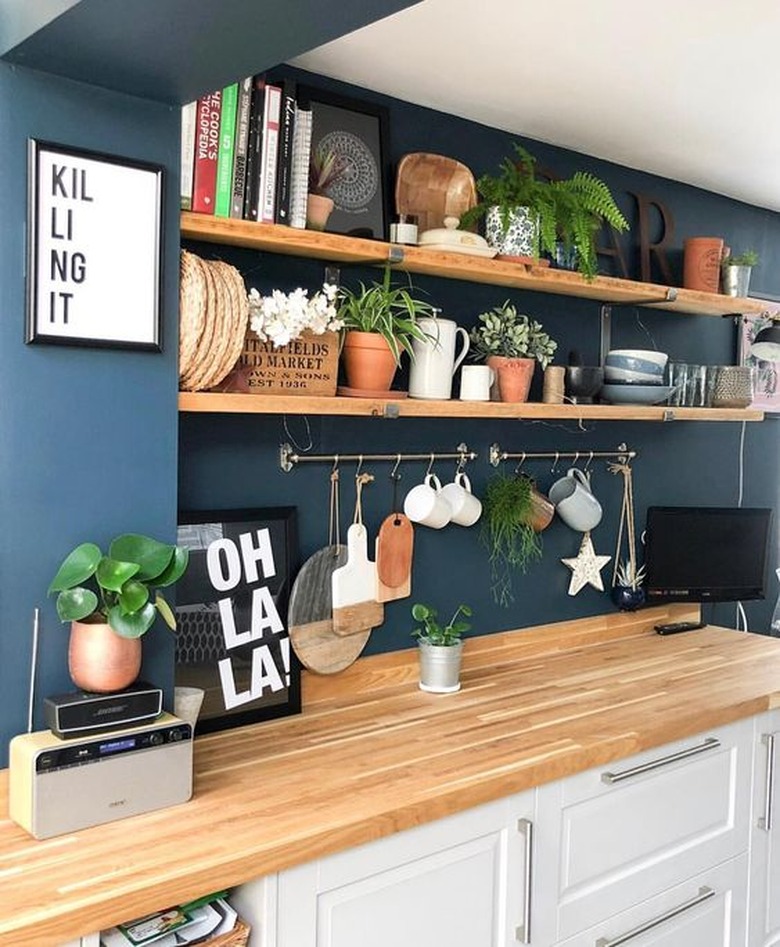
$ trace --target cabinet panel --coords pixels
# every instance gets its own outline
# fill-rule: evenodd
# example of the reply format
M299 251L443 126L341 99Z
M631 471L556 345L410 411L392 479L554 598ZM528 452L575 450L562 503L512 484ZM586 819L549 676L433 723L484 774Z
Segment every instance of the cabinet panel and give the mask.
M744 943L746 922L745 913L748 861L747 854L743 854L609 919L559 944L558 947L611 947L618 944L639 947L735 947Z
M564 938L692 876L747 850L749 831L750 783L752 725L749 720L700 737L674 743L570 778L540 791L540 805L557 813L558 825L552 828L550 841L557 839L558 862L554 869L557 885L559 937ZM613 782L605 782L606 772L618 778Z
M780 944L780 829L778 803L778 779L780 775L780 711L773 711L756 718L755 737L755 756L751 842L749 939L750 947L773 947Z
M450 947L500 947L515 942L516 929L524 924L525 835L517 829L517 819L533 816L533 793L529 795L483 806L283 873L279 876L278 947L383 947L429 947L433 944L446 944Z

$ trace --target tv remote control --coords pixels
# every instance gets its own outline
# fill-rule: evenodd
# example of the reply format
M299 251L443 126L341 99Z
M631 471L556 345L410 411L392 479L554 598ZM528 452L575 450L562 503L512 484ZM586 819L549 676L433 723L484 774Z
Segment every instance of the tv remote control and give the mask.
M660 624L654 626L656 633L663 635L667 635L700 629L706 627L706 622L683 621L674 623Z

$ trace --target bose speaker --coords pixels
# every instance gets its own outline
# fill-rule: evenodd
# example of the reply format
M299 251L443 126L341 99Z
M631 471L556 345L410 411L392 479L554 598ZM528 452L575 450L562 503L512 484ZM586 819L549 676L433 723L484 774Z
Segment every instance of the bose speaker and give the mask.
M154 720L161 714L163 694L162 689L143 683L137 683L125 690L107 694L98 694L81 691L44 698L44 712L46 724L56 736L62 739L70 739L143 724Z

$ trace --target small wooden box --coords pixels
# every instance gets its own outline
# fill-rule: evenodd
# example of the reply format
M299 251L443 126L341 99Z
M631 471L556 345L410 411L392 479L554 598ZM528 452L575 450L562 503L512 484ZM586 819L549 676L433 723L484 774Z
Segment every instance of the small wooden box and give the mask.
M223 382L218 386L220 391L281 395L310 395L331 396L335 395L337 383L339 348L339 338L337 332L328 332L318 335L307 331L286 346L277 349L269 342L261 342L251 330L247 332L243 351L236 365Z

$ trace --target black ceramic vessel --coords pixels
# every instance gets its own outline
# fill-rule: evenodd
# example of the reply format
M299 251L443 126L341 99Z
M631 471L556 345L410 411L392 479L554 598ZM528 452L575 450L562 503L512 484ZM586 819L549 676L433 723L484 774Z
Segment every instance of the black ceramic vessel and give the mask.
M593 403L594 397L598 394L602 387L604 379L604 371L602 367L588 366L570 366L566 367L565 384L565 393L568 402L576 404L588 404Z

